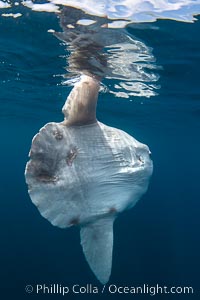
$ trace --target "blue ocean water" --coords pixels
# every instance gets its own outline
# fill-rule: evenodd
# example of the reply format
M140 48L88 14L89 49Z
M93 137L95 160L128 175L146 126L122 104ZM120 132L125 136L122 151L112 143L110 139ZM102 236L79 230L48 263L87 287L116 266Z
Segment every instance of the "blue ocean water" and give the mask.
M99 120L109 125L122 129L150 147L154 164L154 171L148 191L133 209L122 214L116 221L114 229L115 234L112 273L109 284L120 286L142 286L142 284L168 286L192 286L195 294L185 295L155 295L156 299L199 299L200 293L199 279L200 275L200 220L199 216L200 206L199 202L200 196L200 88L199 81L200 59L200 21L189 24L165 20L154 22L156 29L129 29L129 34L136 36L152 48L158 64L164 68L159 71L161 87L157 96L149 98L140 97L131 99L116 98L108 93L100 94L97 113ZM32 297L42 299L46 295L27 294L25 290L26 285L44 284L48 285L56 283L67 286L91 284L101 288L100 284L89 269L81 249L78 228L63 230L54 227L40 215L28 196L24 173L32 138L46 122L62 120L61 108L71 88L60 85L61 77L54 75L63 74L65 48L60 45L58 40L46 31L51 27L60 29L55 15L44 13L29 13L26 17L17 19L1 18L0 49L0 71L1 109L0 113L1 131L1 205L0 213L1 249L0 293L3 299L22 299ZM97 295L100 299L115 298L149 299L151 295L112 294L106 293ZM85 299L98 297L94 294L71 294L64 297L71 299L79 297ZM60 299L62 295L47 295L49 298Z

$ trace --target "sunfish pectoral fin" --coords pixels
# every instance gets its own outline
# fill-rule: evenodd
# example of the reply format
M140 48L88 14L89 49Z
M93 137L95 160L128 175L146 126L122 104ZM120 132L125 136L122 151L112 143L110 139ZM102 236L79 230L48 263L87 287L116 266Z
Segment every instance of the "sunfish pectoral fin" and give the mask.
M82 227L80 232L81 242L82 247L87 261L91 269L95 275L102 284L106 284L108 281L111 273L112 263L113 239L113 226L114 218L104 218L88 224Z

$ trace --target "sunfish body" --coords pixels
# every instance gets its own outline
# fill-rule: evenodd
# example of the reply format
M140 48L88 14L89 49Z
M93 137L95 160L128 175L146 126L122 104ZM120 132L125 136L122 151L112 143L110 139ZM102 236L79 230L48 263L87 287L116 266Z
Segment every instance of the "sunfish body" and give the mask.
M63 109L65 116L65 121L61 123L47 123L33 139L30 154L30 160L27 164L25 174L32 202L36 205L42 216L49 220L52 224L61 228L65 228L75 225L80 225L81 243L86 259L92 270L101 283L105 284L109 279L111 273L113 242L113 222L119 213L134 206L147 189L149 180L153 169L149 148L121 130L104 125L96 120L96 104L99 86L98 81L88 76L82 76L81 81L75 85Z

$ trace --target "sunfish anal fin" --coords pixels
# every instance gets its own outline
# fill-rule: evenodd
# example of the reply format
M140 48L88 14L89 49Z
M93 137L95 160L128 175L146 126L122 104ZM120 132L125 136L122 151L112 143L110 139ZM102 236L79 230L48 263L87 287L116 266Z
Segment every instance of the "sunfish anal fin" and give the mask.
M81 227L80 235L81 239L81 243L85 257L91 269L97 278L102 284L106 284L108 281L111 273L112 263L113 239L113 226L114 218L103 218L91 223L90 223Z

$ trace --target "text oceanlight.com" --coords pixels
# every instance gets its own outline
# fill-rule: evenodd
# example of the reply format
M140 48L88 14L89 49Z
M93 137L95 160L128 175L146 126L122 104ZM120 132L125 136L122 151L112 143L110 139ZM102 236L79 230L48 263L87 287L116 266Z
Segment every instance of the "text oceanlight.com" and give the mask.
M40 295L44 294L55 294L65 296L68 294L101 294L105 293L114 294L131 294L135 295L142 294L152 295L150 296L169 294L192 294L195 292L191 286L162 286L158 284L153 286L148 284L144 284L140 286L125 286L112 284L99 287L95 286L91 284L82 285L78 284L75 284L71 286L59 284L37 284L35 285L27 285L25 288L26 293L32 293Z

